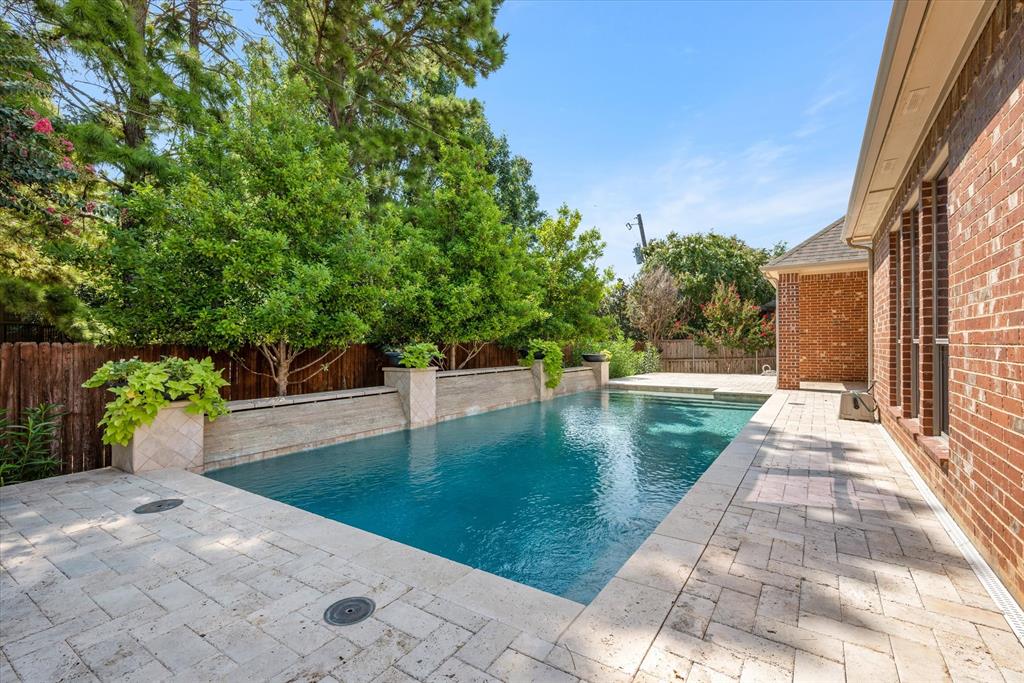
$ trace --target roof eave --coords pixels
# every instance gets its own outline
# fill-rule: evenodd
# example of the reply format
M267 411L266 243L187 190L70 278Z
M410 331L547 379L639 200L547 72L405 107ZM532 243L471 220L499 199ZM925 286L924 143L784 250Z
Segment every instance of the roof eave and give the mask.
M852 272L868 269L868 260L866 255L862 258L839 261L809 262L776 266L766 265L761 267L761 271L771 278L776 279L781 273L796 273L817 274L843 272Z
M843 233L844 239L863 241L872 237L880 226L894 197L961 68L994 6L997 0L983 0L979 2L911 2L896 0L893 6L854 178Z

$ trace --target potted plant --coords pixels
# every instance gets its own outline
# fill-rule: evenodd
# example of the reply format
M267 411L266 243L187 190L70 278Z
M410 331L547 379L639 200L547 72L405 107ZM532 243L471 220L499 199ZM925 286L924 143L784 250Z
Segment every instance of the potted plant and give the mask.
M106 387L115 397L107 404L104 415L99 424L104 428L103 443L127 445L138 427L152 422L161 408L176 400L186 400L189 404L184 411L194 414L205 414L211 421L228 412L226 403L218 391L227 384L209 357L201 360L165 357L159 361L147 362L134 358L128 361L109 361L102 366L82 385L87 388Z
M383 354L386 359L388 367L400 367L403 359L403 350L396 347L388 346L383 348Z
M534 339L529 342L525 356L521 359L520 364L526 367L530 367L535 360L542 360L546 378L545 385L552 389L559 385L563 374L563 355L561 347L557 342Z
M412 368L426 368L430 366L433 361L444 358L435 344L424 342L405 345L400 353L399 363L401 367Z
M609 361L611 357L611 353L607 350L602 350L598 352L584 352L582 355L584 360L590 362L602 362Z

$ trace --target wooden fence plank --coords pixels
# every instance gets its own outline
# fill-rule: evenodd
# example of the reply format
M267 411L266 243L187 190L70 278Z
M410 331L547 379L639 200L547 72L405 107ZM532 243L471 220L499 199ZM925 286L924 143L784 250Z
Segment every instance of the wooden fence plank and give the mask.
M62 460L62 473L71 473L110 465L110 448L103 445L98 424L110 395L104 389L86 390L81 385L106 361L138 357L144 360L157 360L163 356L204 358L209 355L231 384L222 391L226 400L236 400L268 397L276 394L276 385L270 376L268 363L255 348L246 348L235 354L199 348L165 345L138 347L102 347L81 343L47 343L18 342L0 344L0 407L5 408L10 419L19 421L24 410L43 401L61 403L65 410L55 447ZM375 347L360 344L351 346L335 363L314 365L300 374L299 381L289 387L289 395L383 385L384 354ZM489 344L465 366L479 368L513 365L517 362L517 351ZM299 367L318 358L323 351L307 350L295 361ZM457 360L465 360L464 352Z
M686 373L709 373L760 374L766 364L772 370L776 370L775 349L767 349L752 356L742 351L723 349L708 349L698 344L693 339L676 339L659 342L659 347L662 353L662 371Z

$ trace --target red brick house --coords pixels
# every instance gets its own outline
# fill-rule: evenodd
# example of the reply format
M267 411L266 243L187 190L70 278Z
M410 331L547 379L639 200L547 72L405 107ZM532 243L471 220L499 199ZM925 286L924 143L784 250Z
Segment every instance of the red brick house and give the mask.
M870 249L868 314L870 321L870 373L884 426L1020 603L1024 601L1024 133L1024 2L1017 0L895 2L841 238ZM780 328L780 346L789 332Z
M841 218L761 268L777 288L776 310L778 387L782 389L798 389L811 383L866 383L868 376L868 276L868 256L865 250L852 247L843 238L844 219Z

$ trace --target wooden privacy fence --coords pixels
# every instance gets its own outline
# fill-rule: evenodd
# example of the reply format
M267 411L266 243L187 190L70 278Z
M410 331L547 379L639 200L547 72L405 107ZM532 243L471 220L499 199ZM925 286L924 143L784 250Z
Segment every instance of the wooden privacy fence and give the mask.
M709 350L690 339L678 339L658 342L662 355L662 371L667 372L694 373L709 373L761 374L764 365L768 365L772 370L776 369L775 348L766 349L752 356L744 352L725 349Z
M7 410L9 419L19 419L23 410L45 402L63 404L65 412L54 449L62 459L62 473L78 472L110 465L110 449L102 444L98 423L111 394L101 389L85 389L81 386L103 362L136 356L144 360L157 360L163 356L198 358L210 356L230 384L221 391L227 400L263 398L276 395L276 386L271 378L261 374L269 371L266 361L255 347L236 354L212 353L206 349L171 345L156 345L140 347L108 347L77 343L5 343L0 346L0 407ZM351 346L340 359L325 369L315 365L295 377L299 382L288 387L291 395L383 385L384 355L374 347L360 344ZM464 367L481 368L514 365L517 361L516 351L489 344ZM308 350L295 359L295 367L300 367L322 355L322 350ZM465 351L456 354L456 364L465 360Z

